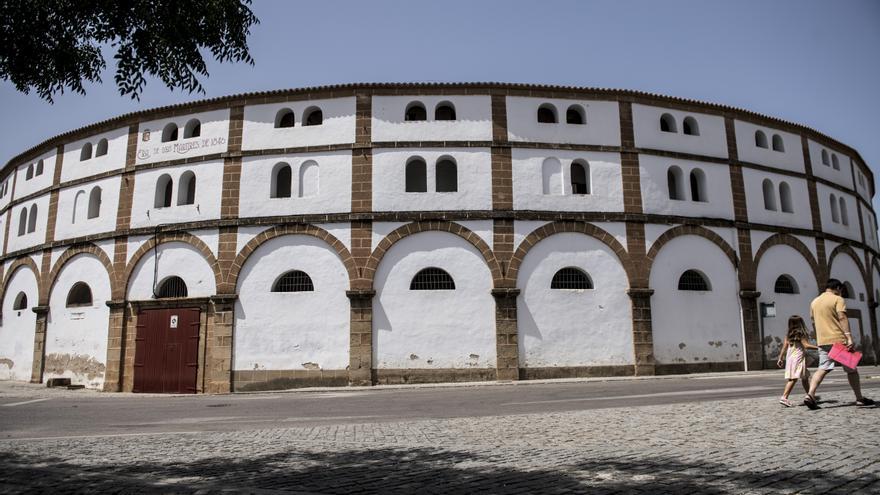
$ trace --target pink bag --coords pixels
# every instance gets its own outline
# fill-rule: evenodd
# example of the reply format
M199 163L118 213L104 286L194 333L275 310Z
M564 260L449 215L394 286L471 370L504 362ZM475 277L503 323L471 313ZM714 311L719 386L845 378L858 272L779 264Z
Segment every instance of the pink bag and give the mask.
M862 357L862 353L856 351L852 352L848 350L846 346L840 343L835 343L828 354L830 359L848 368L855 369Z

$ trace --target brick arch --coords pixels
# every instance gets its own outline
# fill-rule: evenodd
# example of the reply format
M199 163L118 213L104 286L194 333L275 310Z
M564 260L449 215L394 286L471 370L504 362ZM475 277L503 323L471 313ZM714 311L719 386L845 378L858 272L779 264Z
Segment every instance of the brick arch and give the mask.
M406 224L396 229L383 238L369 257L357 285L364 288L372 287L376 270L383 257L391 247L402 239L418 233L434 231L441 232L447 232L462 238L476 248L481 254L491 273L494 287L503 287L504 281L501 266L491 248L476 233L457 223L444 221L422 221Z
M534 230L524 238L513 255L506 276L507 282L515 286L519 269L528 252L541 241L556 234L563 233L580 233L597 239L614 252L625 271L629 280L630 286L633 286L634 268L630 262L626 249L608 232L590 223L578 222L552 222Z
M874 299L873 294L874 290L880 289L880 287L875 286L873 283L873 274L872 269L880 273L880 259L876 256L871 256L872 260L868 269L867 274L867 280L872 283L870 287L871 293L871 299ZM880 302L880 301L875 300L875 302Z
M126 267L119 284L120 294L121 298L126 298L131 277L134 269L143 257L155 247L164 244L178 242L188 244L200 252L214 273L215 281L215 286L219 292L222 282L222 275L219 263L209 247L197 237L187 232L176 232L165 235L161 235L151 238L144 243L132 256Z
M646 257L647 261L647 274L650 275L654 261L661 250L668 242L678 237L689 235L701 237L708 240L713 243L723 251L734 267L739 267L738 257L735 251L721 236L707 228L701 226L687 225L679 225L668 230L661 235L653 244Z
M830 277L831 270L834 260L838 255L843 254L850 256L855 263L862 277L864 287L867 289L873 285L868 280L868 274L864 265L852 247L846 244L840 244L832 251L828 258L828 277Z
M783 233L776 233L768 238L761 244L754 257L753 268L756 273L751 274L753 280L756 279L757 272L761 259L768 250L775 246L782 245L790 247L798 251L809 265L814 275L817 286L821 291L825 278L816 259L804 243L792 235Z
M0 290L0 311L2 311L2 302L5 298L6 293L8 289L8 285L12 277L19 268L25 267L30 268L35 277L37 285L37 290L38 304L40 304L39 299L43 289L43 282L40 275L40 271L37 265L30 256L25 256L15 260L6 272L2 285L2 290Z
M106 269L110 281L111 291L111 297L115 298L118 283L112 262L104 251L96 245L90 243L84 246L70 247L65 251L54 265L47 278L48 283L45 289L45 293L40 296L42 303L48 304L49 298L56 282L58 275L66 264L75 256L82 254L91 255L98 259Z
M306 235L318 238L327 243L329 247L335 251L340 258L348 273L350 285L359 277L357 266L350 252L340 240L322 228L313 225L293 224L291 225L277 226L266 230L262 232L248 242L237 255L230 268L224 283L223 291L218 288L218 293L234 293L241 270L249 257L262 245L272 239L287 235Z

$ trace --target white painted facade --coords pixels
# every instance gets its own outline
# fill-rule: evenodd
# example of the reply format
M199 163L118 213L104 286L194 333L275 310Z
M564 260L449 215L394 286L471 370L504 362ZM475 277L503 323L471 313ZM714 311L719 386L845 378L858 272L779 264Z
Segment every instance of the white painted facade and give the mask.
M136 160L136 164L143 164L209 155L226 152L228 146L229 122L229 109L221 109L172 118L157 120L141 123L138 130ZM195 137L186 137L185 132L188 124L197 120L200 127L199 135ZM177 131L175 140L163 135L170 126L176 126ZM124 159L119 165L124 165Z
M746 193L746 201L749 221L755 223L807 229L812 229L808 187L806 180L794 177L749 169L743 169L743 180ZM788 187L788 202L791 208L784 208L784 192L784 187ZM765 180L770 184L766 203L764 194Z
M128 285L127 294L127 299L135 301L155 299L154 288L158 288L168 277L178 276L185 282L189 297L208 297L216 294L215 276L208 262L200 252L190 245L182 242L161 243L155 250L150 250L137 262Z
M623 211L623 196L619 154L611 153L532 149L514 149L512 159L514 202L514 208L522 210L580 211ZM589 186L589 194L573 194L572 177L572 167L579 165L584 168Z
M22 198L43 190L51 186L53 182L57 153L53 151L42 155L37 159L23 164L17 168L15 176L15 199ZM10 198L13 196L9 193Z
M738 158L742 161L801 173L805 172L803 150L800 136L768 127L754 124L750 122L735 120L734 125L737 138L737 150Z
M245 106L242 142L242 150L293 148L350 143L355 141L355 97L297 101L259 105ZM294 115L294 126L289 128L277 127L276 121L280 112L290 110ZM322 125L304 126L304 115L319 108L323 116Z
M642 148L681 152L723 158L727 157L727 147L725 126L723 117L636 104L632 104L632 109L635 143L637 148ZM689 117L696 119L699 130L699 135L686 135L683 131L684 120ZM675 131L665 132L661 130L660 121L664 114L670 115L675 121Z
M2 303L2 319L0 319L0 341L2 345L0 349L0 380L29 381L31 377L33 358L36 314L30 309L38 303L37 277L29 267L21 267L9 275L6 291Z
M113 231L116 227L116 221L121 179L117 176L108 178L83 185L63 189L59 192L58 207L59 211L55 228L55 238L59 240ZM97 211L92 207L97 204Z
M62 162L61 181L64 182L93 176L107 172L122 169L125 165L128 136L128 128L119 128L112 131L82 139L65 145ZM106 154L99 154L98 145L106 139Z
M373 96L372 101L372 139L376 142L407 141L492 141L491 99L489 96L475 95L438 95L436 96ZM423 121L405 121L406 108L412 104L420 104L425 107L427 118ZM456 120L436 120L436 108L441 105L450 105L455 109Z
M524 141L546 143L596 144L616 146L620 145L620 135L618 103L589 100L550 99L522 97L507 97L506 101L508 120L508 139L512 141ZM536 117L538 110L543 105L551 106L557 115L557 123L539 123ZM584 112L586 124L570 124L566 122L567 109L574 107Z
M220 218L220 213L223 167L223 161L208 161L170 167L146 169L135 174L135 185L131 216L131 226L135 228L182 222L192 222ZM169 177L173 184L170 207L156 207L158 180L164 176ZM181 177L188 172L194 173L196 182L195 193L195 200L193 204L182 204L181 198L183 194Z
M655 156L641 155L639 162L643 208L646 213L698 217L733 219L733 203L729 168L725 165L706 162L700 162ZM690 183L690 176L697 169L705 175L705 199L701 201L694 201ZM681 172L680 176L682 180L679 184L681 199L671 200L667 177L670 167L677 167Z

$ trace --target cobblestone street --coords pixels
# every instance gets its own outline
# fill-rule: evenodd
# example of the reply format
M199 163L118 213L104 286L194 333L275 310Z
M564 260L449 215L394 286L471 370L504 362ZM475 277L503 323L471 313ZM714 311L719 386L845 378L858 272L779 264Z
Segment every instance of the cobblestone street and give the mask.
M785 410L772 398L748 399L540 414L233 431L0 441L0 485L5 492L221 492L225 491L327 493L677 493L876 493L880 488L879 408L855 408L849 392L830 392L823 397L823 409L813 412L801 406Z

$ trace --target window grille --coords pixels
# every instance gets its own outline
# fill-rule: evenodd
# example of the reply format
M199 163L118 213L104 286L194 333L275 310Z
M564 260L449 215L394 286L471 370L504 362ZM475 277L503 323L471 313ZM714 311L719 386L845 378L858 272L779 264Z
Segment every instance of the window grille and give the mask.
M774 292L780 294L798 294L799 291L794 280L790 276L784 275L780 275L777 279L774 286Z
M88 306L92 304L92 294L89 286L83 282L78 282L73 285L68 294L66 302L66 307Z
M410 285L410 290L455 290L455 286L454 281L450 275L442 269L432 267L426 268L418 272L413 278Z
M275 283L272 289L272 292L307 292L314 291L314 286L312 280L308 274L299 270L293 270L283 274Z
M589 276L581 270L573 267L567 267L559 270L553 277L551 283L551 289L562 289L577 290L594 289L593 284Z
M159 298L178 298L187 297L188 295L187 287L184 280L177 276L172 276L163 281L159 289L157 294Z
M28 302L26 294L23 292L19 292L14 301L13 310L19 311L20 310L25 310L28 306Z
M678 290L693 291L709 291L710 289L707 279L699 272L695 270L686 270L681 276L678 283Z

